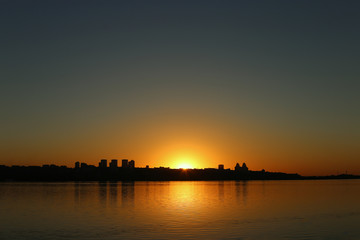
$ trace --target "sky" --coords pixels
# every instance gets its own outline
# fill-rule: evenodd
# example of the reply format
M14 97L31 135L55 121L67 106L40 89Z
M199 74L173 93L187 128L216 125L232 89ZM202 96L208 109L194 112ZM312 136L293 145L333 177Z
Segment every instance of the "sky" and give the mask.
M76 161L97 165L100 159L134 159L137 167L177 167L187 165L196 168L217 167L220 163L233 170L236 163L246 163L250 170L278 171L306 175L322 175L347 173L360 174L360 69L358 65L360 61L360 1L212 1L105 1L32 1L0 0L0 104L1 108L0 129L0 165L34 165L51 164L73 166Z

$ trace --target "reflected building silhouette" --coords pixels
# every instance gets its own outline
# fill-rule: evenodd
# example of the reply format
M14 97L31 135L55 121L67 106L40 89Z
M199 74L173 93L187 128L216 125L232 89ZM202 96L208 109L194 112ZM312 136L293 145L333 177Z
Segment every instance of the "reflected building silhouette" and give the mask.
M122 201L122 205L123 207L134 206L135 188L135 182L131 181L133 182L122 182L121 187Z
M146 185L145 189L145 193L146 199L149 199L150 193L150 185L149 181L146 181L145 184Z
M236 197L238 202L242 200L242 202L246 205L248 191L247 186L248 182L245 180L241 180L239 181L235 181L235 185Z
M243 197L243 201L246 206L247 201L248 189L248 181L244 180L245 181L242 181Z
M76 205L77 206L81 206L87 203L94 196L89 196L95 192L92 191L94 186L96 186L96 183L89 183L79 182L75 182L74 185L74 201Z
M109 196L110 206L112 207L116 207L118 203L117 204L118 198L117 200L118 194L118 189L119 185L118 182L110 182L109 185Z
M218 181L218 197L220 201L223 201L224 199L224 181Z
M98 182L98 193L99 201L101 206L106 207L107 203L107 201L108 183L106 182Z
M74 199L75 205L77 205L81 203L80 200L80 184L79 182L75 182L74 185Z

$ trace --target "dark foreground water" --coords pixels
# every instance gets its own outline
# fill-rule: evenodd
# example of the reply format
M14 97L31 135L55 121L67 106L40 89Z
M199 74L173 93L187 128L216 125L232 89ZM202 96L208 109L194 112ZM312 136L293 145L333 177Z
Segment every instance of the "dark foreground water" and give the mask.
M0 239L14 240L19 239L117 239L360 239L360 180L319 180L317 181L230 181L161 182L109 183L90 182L84 183L0 183Z

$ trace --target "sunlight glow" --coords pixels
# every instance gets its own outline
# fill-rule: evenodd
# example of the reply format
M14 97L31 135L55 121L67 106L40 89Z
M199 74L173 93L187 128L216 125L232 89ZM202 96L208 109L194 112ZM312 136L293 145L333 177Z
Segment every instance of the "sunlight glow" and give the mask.
M190 164L185 162L184 162L180 163L178 165L179 170L180 169L190 169L194 167Z
M179 149L181 150L176 149L170 153L168 158L171 161L170 168L181 169L194 169L199 167L199 159L201 159L201 155L200 157L199 154L195 153L195 151L187 150Z

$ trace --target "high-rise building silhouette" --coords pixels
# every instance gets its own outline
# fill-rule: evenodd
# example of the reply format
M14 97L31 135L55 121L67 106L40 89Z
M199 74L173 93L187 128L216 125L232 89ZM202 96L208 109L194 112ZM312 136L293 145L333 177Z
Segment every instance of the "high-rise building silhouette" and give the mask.
M133 160L131 160L128 165L129 168L135 168L135 161Z
M110 163L110 167L113 168L117 168L118 166L118 160L116 159L112 159Z
M224 170L224 165L223 164L219 164L218 167L219 170Z
M128 159L122 159L122 168L128 168Z
M76 169L80 168L80 162L75 162L75 167Z
M107 166L107 160L106 159L102 159L99 163L99 167L102 168L106 168Z

